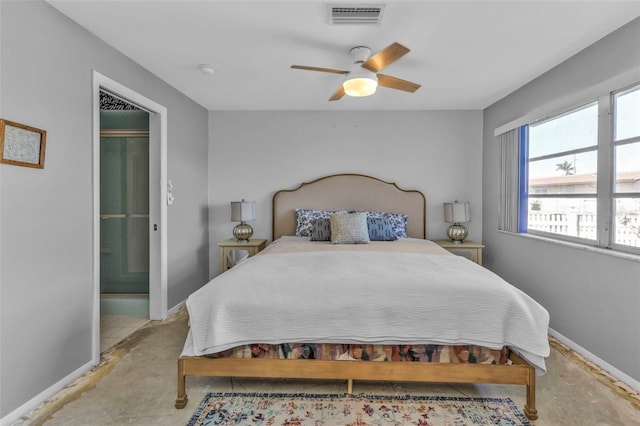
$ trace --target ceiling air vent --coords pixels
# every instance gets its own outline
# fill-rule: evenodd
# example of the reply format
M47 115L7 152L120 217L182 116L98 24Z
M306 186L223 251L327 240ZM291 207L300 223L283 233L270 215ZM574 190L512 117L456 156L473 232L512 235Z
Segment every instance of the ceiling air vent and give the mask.
M380 24L384 9L384 5L363 5L351 6L342 4L340 5L328 5L329 20L329 24Z

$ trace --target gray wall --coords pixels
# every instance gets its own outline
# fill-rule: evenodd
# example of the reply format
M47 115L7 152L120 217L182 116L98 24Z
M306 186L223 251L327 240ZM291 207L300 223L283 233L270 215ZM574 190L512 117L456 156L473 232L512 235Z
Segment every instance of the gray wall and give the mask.
M457 199L471 202L472 223L467 223L471 239L481 240L481 181L482 113L478 111L363 111L321 112L293 111L259 112L255 111L229 112L211 111L210 116L210 180L214 183L210 188L212 223L211 249L213 254L217 249L217 243L231 236L234 223L229 221L230 209L229 202L243 198L257 201L257 221L253 223L255 237L271 239L271 199L276 190L296 187L303 182L338 173L359 173L394 182L403 188L421 190L427 198L427 238L444 238L448 224L443 223L443 202ZM212 264L212 276L218 272L218 264Z
M551 327L562 335L634 379L640 382L640 261L621 258L598 252L497 232L498 181L498 142L493 129L550 104L557 104L558 100L571 98L607 81L636 70L636 81L640 81L640 20L636 19L485 110L484 115L483 190L485 265L536 299L550 311Z
M350 172L365 174L396 182L403 188L423 190L427 197L427 230L429 239L443 237L447 226L442 221L442 202L455 199L472 201L472 221L469 225L471 239L485 240L485 264L542 302L551 312L552 327L634 378L640 381L640 302L640 263L495 232L497 193L497 145L492 129L560 97L580 90L640 64L637 56L638 20L486 110L484 118L479 111L301 112L207 112L43 2L0 1L0 117L48 130L45 170L0 165L0 348L0 418L91 361L92 257L91 76L94 69L168 108L168 178L174 182L175 205L168 207L169 307L175 306L217 272L217 261L208 272L209 249L215 258L218 242L229 237L234 224L229 221L229 202L243 198L258 201L258 219L254 224L256 237L271 238L271 198L274 192L328 174ZM213 208L208 212L208 196Z
M173 307L208 280L207 170L208 132L208 112L41 1L1 1L0 6L1 56L0 117L47 130L46 158L44 170L0 164L0 281L0 346L2 351L0 363L0 418L5 416L91 361L93 284L92 269L92 70L97 71L168 108L168 178L174 181L176 202L168 210L168 307Z

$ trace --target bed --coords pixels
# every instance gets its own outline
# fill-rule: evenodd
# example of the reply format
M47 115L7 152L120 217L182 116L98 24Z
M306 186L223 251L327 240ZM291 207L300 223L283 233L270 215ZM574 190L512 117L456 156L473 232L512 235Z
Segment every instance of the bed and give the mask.
M191 326L178 364L177 409L187 404L186 376L203 376L346 380L348 393L352 392L353 380L515 384L526 386L525 416L536 420L535 389L536 376L545 372L544 358L548 355L548 313L532 299L477 264L454 255L426 240L426 201L422 192L403 190L394 184L364 175L346 174L324 177L292 189L277 191L273 197L273 242L264 251L220 275L190 296L187 302ZM381 224L380 233L361 234Z

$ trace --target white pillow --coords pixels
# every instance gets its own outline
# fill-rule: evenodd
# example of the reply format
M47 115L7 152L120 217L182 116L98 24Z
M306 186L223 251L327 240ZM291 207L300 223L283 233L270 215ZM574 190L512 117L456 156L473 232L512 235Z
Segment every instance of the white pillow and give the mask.
M333 214L329 216L331 231L331 242L334 244L367 244L370 242L367 224L367 213L363 212L356 213L345 213Z

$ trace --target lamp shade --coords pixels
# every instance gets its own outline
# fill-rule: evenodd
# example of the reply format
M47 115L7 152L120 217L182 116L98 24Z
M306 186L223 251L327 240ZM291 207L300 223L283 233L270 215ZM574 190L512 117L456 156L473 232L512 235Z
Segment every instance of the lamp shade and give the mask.
M444 203L444 221L447 223L451 223L470 222L470 202L456 202Z
M375 73L358 67L360 70L348 74L343 84L343 89L347 95L358 97L369 96L375 93L378 84L378 80Z
M231 221L235 222L254 221L256 220L255 213L255 201L245 201L244 199L241 201L231 202Z

